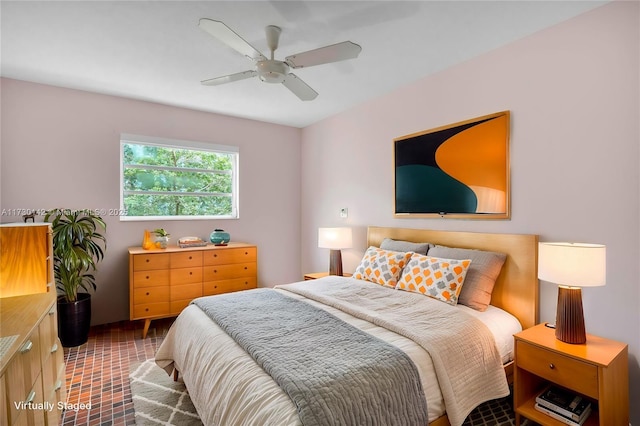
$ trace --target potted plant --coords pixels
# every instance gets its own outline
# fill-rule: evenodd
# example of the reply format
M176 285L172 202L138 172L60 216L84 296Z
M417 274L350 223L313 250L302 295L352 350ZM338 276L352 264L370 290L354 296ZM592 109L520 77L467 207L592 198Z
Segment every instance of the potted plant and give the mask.
M52 223L54 276L58 293L58 330L60 339L64 347L80 346L88 340L91 317L91 296L89 292L96 289L96 282L93 273L96 269L97 263L103 259L106 248L106 238L101 232L106 229L106 224L101 217L90 210L54 209L46 212L44 220Z
M162 228L158 228L153 231L153 232L156 236L155 243L156 241L156 247L159 248L163 248L161 249L167 248L168 243L170 234L166 232L167 231Z

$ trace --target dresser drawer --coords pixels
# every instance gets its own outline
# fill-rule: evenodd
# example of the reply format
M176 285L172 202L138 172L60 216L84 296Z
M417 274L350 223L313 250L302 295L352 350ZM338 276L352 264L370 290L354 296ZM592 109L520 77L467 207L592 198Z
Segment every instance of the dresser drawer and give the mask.
M203 275L202 267L193 267L195 268L190 268L172 269L170 272L170 278L171 286L178 286L186 284L197 283L201 283Z
M146 304L153 303L165 302L169 301L170 287L168 286L161 286L159 287L151 287L135 289L134 292L134 299L133 301L134 305Z
M598 398L598 371L596 366L585 362L580 361L558 353L521 341L517 341L516 351L517 355L517 367L527 370L556 384L566 387L593 398Z
M230 279L240 277L249 277L256 276L257 268L256 263L246 263L242 264L234 264L210 266L204 266L204 281L210 281Z
M169 270L151 270L145 271L134 272L133 277L133 288L140 288L156 286L162 286L169 285Z
M162 302L160 303L151 303L136 305L134 305L134 319L143 318L147 318L156 316L169 315L170 309L169 302Z
M203 283L203 295L207 296L209 295L213 295L236 291L252 289L257 287L257 281L255 277L246 277L246 278L212 281L207 281Z
M203 256L201 251L188 251L190 252L178 253L170 253L170 266L173 270L173 268L187 268L191 267L202 266L202 260Z
M204 257L203 261L205 265L212 265L233 264L251 262L255 262L257 258L257 251L256 247L248 247L244 248L222 249L217 250L215 249L206 251L203 253Z
M173 286L171 287L170 296L170 301L185 300L191 300L198 297L202 297L202 282L197 282L199 283L192 284Z
M170 264L170 258L169 254L165 253L158 253L154 254L141 254L133 256L133 267L134 271L141 271L163 269L168 269Z

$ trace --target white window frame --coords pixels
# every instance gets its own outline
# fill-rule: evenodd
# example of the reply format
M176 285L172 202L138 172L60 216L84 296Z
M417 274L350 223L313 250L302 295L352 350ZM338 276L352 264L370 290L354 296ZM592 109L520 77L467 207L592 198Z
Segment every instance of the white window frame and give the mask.
M232 193L231 197L232 213L229 215L192 215L170 216L126 216L124 213L119 215L121 221L194 220L239 219L239 147L235 146L206 143L193 141L166 139L155 137L126 134L121 134L120 141L120 211L123 212L126 210L124 203L125 190L124 187L124 144L132 144L152 146L159 146L167 148L186 149L213 152L225 154L233 154L232 175ZM185 195L185 193L179 193Z

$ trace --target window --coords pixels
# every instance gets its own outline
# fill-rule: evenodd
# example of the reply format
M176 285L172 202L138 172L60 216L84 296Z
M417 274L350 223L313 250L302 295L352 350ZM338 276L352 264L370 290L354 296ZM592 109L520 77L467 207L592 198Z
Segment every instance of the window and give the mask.
M239 151L237 147L127 135L121 135L121 220L144 220L238 218L238 163Z

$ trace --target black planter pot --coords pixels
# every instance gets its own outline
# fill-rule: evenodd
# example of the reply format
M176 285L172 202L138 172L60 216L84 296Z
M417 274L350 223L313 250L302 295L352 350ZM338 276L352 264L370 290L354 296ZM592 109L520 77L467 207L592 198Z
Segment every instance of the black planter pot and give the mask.
M76 302L68 302L62 297L58 297L57 303L58 313L58 334L62 344L65 347L73 347L81 345L87 342L90 327L91 317L91 295L87 293L78 293L78 297Z

